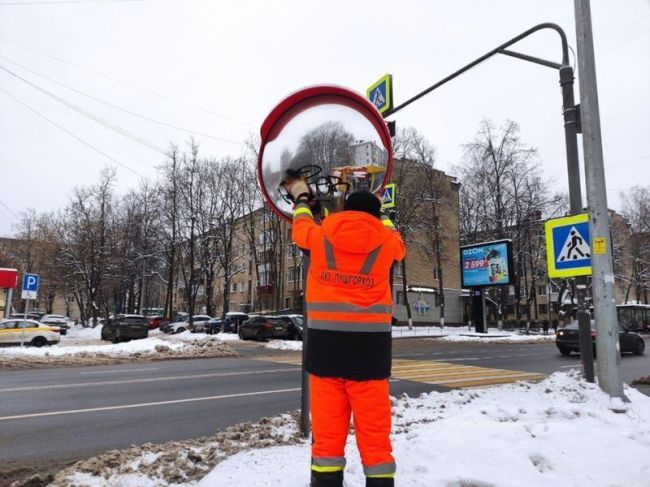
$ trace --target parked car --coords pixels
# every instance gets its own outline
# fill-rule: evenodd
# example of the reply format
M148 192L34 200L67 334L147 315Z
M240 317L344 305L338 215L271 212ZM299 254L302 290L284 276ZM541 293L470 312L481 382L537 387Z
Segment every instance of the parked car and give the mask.
M118 315L106 321L102 327L101 332L101 340L109 340L115 343L122 341L128 341L132 339L148 338L148 326L147 319L141 315Z
M194 315L193 318L193 322L192 326L190 326L188 317L183 317L182 321L178 321L170 324L168 333L176 334L181 333L187 330L192 331L192 328L196 328L198 331L198 324L204 321L208 321L212 318L207 315Z
M303 333L304 319L302 315L293 314L289 315L278 315L277 317L284 320L288 320L290 323L287 330L288 334L286 338L290 340L298 340L302 341L303 337Z
M221 333L222 331L222 324L225 321L219 318L214 318L205 323L205 332L212 335L213 334Z
M170 321L162 323L159 328L161 332L168 333L172 333L172 326L177 323L187 321L187 315L183 314L184 315L179 315Z
M48 325L53 325L59 328L61 335L66 335L68 330L70 329L70 321L64 315L58 315L51 314L47 315L44 315L40 320L41 323Z
M239 336L241 340L252 339L261 341L273 338L287 338L290 332L291 322L289 319L272 316L255 316L243 323L239 328Z
M557 331L556 338L556 345L562 355L568 356L573 352L580 352L578 321L574 321ZM636 355L643 355L645 348L645 343L642 337L638 333L632 332L622 325L619 324L619 341L621 353L632 353ZM595 321L591 319L591 333L594 355L596 352L596 341L597 337Z
M51 326L28 319L7 319L5 320L0 320L0 344L20 344L22 343L38 347L46 345L59 343L60 339L59 327Z
M39 321L41 317L41 315L37 313L11 313L9 318L12 319L25 319L30 320Z
M246 313L238 312L228 312L225 316L223 330L227 333L238 333L239 329L241 325L252 317Z
M148 318L147 316L149 330L155 329L160 327L163 321L163 317L161 316L149 316Z
M207 333L209 329L208 323L213 318L207 315L206 315L193 315L192 325L188 323L188 328L191 333Z

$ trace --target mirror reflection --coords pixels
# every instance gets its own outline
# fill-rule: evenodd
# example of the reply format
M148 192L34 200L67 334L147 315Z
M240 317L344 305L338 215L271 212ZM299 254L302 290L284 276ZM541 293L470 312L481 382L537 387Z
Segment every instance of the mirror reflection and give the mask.
M281 183L288 170L297 171L309 186L324 213L340 210L346 195L357 189L364 189L376 192L382 187L387 172L388 152L376 128L363 114L347 105L329 102L314 105L313 100L306 100L301 107L290 111L278 121L279 131L265 146L262 161L262 178L270 200L281 212L290 218L293 205Z

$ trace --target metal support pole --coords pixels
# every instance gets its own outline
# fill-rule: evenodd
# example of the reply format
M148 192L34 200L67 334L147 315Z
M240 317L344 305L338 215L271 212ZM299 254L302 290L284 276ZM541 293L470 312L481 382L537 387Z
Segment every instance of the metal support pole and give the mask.
M310 261L310 257L304 254L303 259L303 267L302 271L303 283L303 332L302 363L301 386L301 431L304 437L310 436L310 398L309 375L305 368L307 348L308 338L308 320L306 310L307 309L305 300L306 290L306 284Z
M25 331L25 325L26 325L25 321L23 321L21 328L22 328L21 337L21 347L24 347ZM28 320L27 319L27 316L29 308L29 299L26 299L25 301L24 316L24 320Z
M582 113L583 145L590 231L592 246L592 281L594 312L597 329L597 354L599 386L611 396L625 399L620 371L620 360L618 326L615 303L614 278L610 239L610 224L607 201L601 135L590 6L589 0L574 0L576 23L577 47Z
M566 65L559 68L560 83L562 91L564 127L569 189L570 207L571 214L577 215L583 212L577 133L578 135L578 113L575 105L574 92L574 72L572 66ZM583 376L589 382L594 382L594 372L592 342L590 320L590 315L586 307L586 288L587 281L586 277L580 277L575 280L578 288L578 308L577 317L579 329L579 338Z
M6 294L6 298L4 315L5 318L9 318L11 313L12 305L13 294L13 290L12 288L8 288Z
M487 314L487 310L485 292L485 288L481 287L481 312L482 314L481 319L482 321L481 332L486 333L488 332Z

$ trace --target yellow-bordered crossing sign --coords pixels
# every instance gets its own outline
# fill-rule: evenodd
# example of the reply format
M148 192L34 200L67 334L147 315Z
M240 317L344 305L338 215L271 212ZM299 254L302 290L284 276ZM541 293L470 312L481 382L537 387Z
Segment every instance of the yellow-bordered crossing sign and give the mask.
M386 74L367 89L367 97L382 115L383 114L393 109L393 105L392 78L392 74Z
M391 183L386 185L383 191L382 196L382 209L392 208L396 206L396 183Z
M545 230L547 254L547 269L549 278L562 278L592 275L591 258L592 253L588 222L589 218L587 213L576 215L548 220L545 224Z

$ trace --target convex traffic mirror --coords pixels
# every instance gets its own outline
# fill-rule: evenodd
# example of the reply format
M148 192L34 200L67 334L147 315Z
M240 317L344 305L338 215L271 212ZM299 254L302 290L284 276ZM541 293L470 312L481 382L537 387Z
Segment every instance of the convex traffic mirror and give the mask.
M261 128L262 141L258 161L258 180L266 201L274 211L290 222L294 205L282 184L288 169L298 173L307 183L316 200L315 209L322 215L341 209L346 195L359 188L378 193L389 180L392 167L392 149L389 131L381 115L372 104L355 92L338 86L315 86L298 91L280 102L267 117Z

